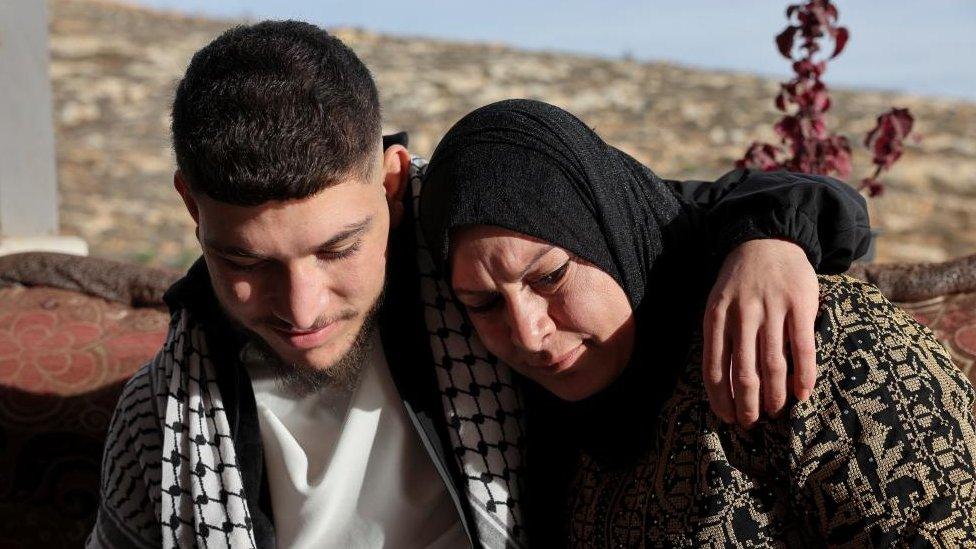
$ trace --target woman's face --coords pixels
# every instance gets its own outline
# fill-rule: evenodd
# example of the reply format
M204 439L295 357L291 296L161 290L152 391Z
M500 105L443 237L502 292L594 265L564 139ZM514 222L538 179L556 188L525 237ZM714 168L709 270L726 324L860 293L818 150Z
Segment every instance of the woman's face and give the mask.
M595 394L608 386L626 367L633 349L635 328L632 309L624 291L610 275L559 247L523 234L493 226L478 225L458 229L452 236L451 283L487 349L520 372L564 400L579 400Z

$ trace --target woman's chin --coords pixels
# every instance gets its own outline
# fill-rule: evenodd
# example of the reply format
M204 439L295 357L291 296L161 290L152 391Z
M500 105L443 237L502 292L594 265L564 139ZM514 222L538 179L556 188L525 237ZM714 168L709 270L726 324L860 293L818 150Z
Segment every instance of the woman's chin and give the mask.
M570 364L563 365L559 368L528 368L524 366L518 370L561 400L572 402L583 400L593 396L608 388L620 375L625 368L626 363L622 361L619 365L610 357L585 353L574 358Z
M597 394L608 387L616 376L606 378L602 376L597 377L581 375L573 375L558 379L537 380L544 388L563 401L574 402L584 400Z
M596 394L599 391L594 391L583 388L560 388L558 389L546 388L561 400L569 402L578 402Z

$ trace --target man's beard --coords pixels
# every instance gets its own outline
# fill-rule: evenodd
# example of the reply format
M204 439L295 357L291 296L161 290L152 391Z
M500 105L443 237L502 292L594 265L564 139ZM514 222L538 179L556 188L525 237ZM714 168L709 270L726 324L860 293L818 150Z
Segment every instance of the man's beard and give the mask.
M352 389L356 384L372 346L373 335L376 328L379 310L382 305L385 292L385 287L374 303L365 314L362 325L349 349L333 363L323 368L319 368L306 363L290 361L283 358L264 338L235 319L231 319L235 325L247 338L248 342L244 349L248 354L247 361L256 360L268 366L275 374L278 384L284 389L298 396L303 396L317 391L327 386Z

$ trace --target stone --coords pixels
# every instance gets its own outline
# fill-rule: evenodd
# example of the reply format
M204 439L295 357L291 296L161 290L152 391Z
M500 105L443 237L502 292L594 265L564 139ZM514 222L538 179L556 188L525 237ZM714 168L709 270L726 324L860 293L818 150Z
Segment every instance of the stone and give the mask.
M775 141L771 126L781 117L772 104L778 81L749 74L699 70L672 64L520 50L503 45L388 36L359 29L332 29L356 51L373 72L381 92L385 129L410 131L411 152L429 156L445 131L465 113L488 102L511 97L532 97L553 102L579 115L608 141L630 153L666 178L715 178L729 170L753 140ZM140 258L151 265L183 268L199 254L190 219L172 186L173 158L169 141L169 109L175 86L194 52L237 21L205 19L99 0L50 0L51 71L54 94L62 231L88 240L92 255L120 259ZM855 148L853 184L873 171L869 155L860 144L877 115L895 106L911 108L922 140L909 142L904 157L883 179L889 184L885 198L872 200L872 224L886 231L879 241L878 260L937 260L976 252L976 102L834 88L828 126L848 136ZM771 28L762 38L773 48L773 37L779 29Z

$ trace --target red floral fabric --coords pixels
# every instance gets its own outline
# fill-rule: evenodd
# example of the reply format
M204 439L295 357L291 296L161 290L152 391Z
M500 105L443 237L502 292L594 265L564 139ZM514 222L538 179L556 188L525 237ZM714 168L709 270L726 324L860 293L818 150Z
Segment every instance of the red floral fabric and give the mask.
M164 341L169 315L157 309L136 309L70 291L48 288L0 288L0 473L0 547L80 547L92 526L97 502L102 442L121 387L134 371L152 357Z

